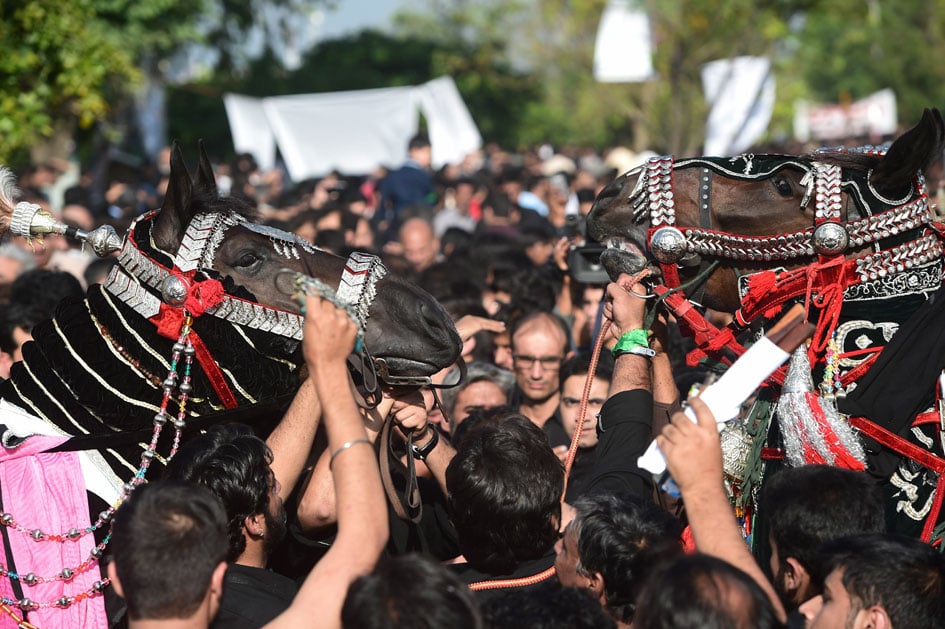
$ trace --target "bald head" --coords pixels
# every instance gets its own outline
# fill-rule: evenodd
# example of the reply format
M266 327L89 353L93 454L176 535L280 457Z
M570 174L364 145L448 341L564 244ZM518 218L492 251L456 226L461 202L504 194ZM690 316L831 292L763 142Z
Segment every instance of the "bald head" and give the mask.
M430 266L436 261L439 245L439 241L435 237L432 227L427 221L421 218L412 218L403 223L400 229L399 239L403 249L404 256L415 272L421 272Z

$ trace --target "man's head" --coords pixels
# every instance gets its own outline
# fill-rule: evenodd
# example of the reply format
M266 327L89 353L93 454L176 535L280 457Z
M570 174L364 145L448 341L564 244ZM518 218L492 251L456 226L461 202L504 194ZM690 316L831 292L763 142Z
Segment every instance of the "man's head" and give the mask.
M509 371L488 363L476 361L468 364L466 378L457 386L443 390L441 394L443 408L447 411L444 417L449 419L444 421L444 429L450 433L475 410L493 408L507 404L515 384L514 375ZM451 382L454 375L452 371L446 378L446 382Z
M15 279L22 273L35 268L36 264L34 257L30 252L10 242L0 244L0 284L12 284Z
M460 629L480 629L483 625L477 601L467 586L445 566L419 554L408 554L403 556L382 558L372 573L358 578L350 585L341 614L343 626L364 629L391 629L425 627L446 627Z
M945 558L935 549L917 540L903 537L874 534L855 536L834 540L822 546L824 580L823 593L802 604L800 610L813 629L832 627L888 629L929 629L945 627Z
M47 318L40 310L32 306L17 302L13 302L0 309L0 377L7 378L11 367L14 362L22 360L22 350L24 343L32 339L32 331L35 325Z
M130 621L192 618L199 613L211 619L218 609L226 566L225 559L227 548L226 517L218 499L204 488L182 483L162 481L141 486L116 512L113 523L111 546L113 560L108 567L108 574L118 594L126 600Z
M512 413L501 421L476 425L462 439L461 446L445 472L451 517L458 534L460 550L470 565L480 571L498 575L511 573L520 562L541 558L551 550L556 540L560 521L560 499L563 489L563 467L549 446L544 432L525 417Z
M561 367L559 375L560 390L559 411L563 426L569 437L572 438L580 415L580 406L590 365L590 356L578 355L565 360ZM600 357L591 387L583 429L579 442L580 448L591 448L597 445L598 440L595 417L607 399L613 372L613 360L607 352L603 352Z
M819 592L818 585L810 576L816 572L820 556L818 549L824 542L853 534L885 532L883 498L876 484L864 473L823 465L810 465L785 469L772 476L764 489L760 509L769 519L772 552L770 566L775 588L787 609L793 609Z
M248 543L261 544L266 557L286 534L286 514L271 467L272 454L267 445L252 433L249 427L239 424L219 424L186 443L168 466L165 478L206 486L222 502L227 516L228 546L227 561L237 561L245 551Z
M403 250L403 255L414 271L418 273L433 265L437 258L439 247L439 242L435 235L431 224L423 218L415 217L404 222L400 228L399 237Z
M599 605L592 594L587 591L572 587L566 587L552 580L548 580L533 587L509 589L483 601L483 612L490 627L540 627L544 629L608 629L615 627L615 623Z
M574 502L575 516L556 545L557 557L555 566L559 581L566 586L590 589L617 621L627 623L632 622L639 592L655 570L665 562L683 554L679 539L682 527L672 515L634 496L597 495L581 498Z
M639 597L633 623L634 629L688 629L696 627L703 629L765 629L781 627L772 604L763 590L749 575L720 559L706 555L697 554L684 556L672 562L648 581Z
M511 347L517 384L525 400L532 403L543 402L558 394L559 384L559 370L562 362L567 356L569 344L569 332L566 325L560 318L549 312L538 311L524 316L515 322L511 330Z
M431 144L429 138L422 134L418 134L411 138L408 144L408 152L409 158L415 161L424 168L429 168L432 162L432 157Z

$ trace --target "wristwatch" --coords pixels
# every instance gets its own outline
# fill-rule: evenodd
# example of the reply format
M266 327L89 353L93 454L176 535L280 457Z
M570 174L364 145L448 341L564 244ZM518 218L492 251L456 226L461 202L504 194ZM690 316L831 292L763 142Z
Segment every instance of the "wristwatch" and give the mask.
M439 433L435 426L430 425L433 436L427 443L419 447L411 443L411 449L416 460L425 461L426 457L430 454L437 445L439 441Z

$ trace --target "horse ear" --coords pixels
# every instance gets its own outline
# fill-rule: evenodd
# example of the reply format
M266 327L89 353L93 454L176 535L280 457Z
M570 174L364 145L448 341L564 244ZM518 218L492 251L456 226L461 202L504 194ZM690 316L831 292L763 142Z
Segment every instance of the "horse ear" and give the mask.
M926 108L919 123L899 137L890 147L883 159L873 170L870 180L875 189L884 195L895 198L903 196L911 186L916 173L923 172L936 160L941 159L945 140L945 123L938 109Z
M195 190L208 195L217 196L217 186L211 162L207 154L203 140L198 141L199 151L199 161L194 186Z
M163 251L172 255L176 252L180 244L184 232L192 217L189 211L193 189L193 185L190 173L186 166L178 143L174 142L171 152L170 161L170 172L163 206L156 219L152 233L155 244Z

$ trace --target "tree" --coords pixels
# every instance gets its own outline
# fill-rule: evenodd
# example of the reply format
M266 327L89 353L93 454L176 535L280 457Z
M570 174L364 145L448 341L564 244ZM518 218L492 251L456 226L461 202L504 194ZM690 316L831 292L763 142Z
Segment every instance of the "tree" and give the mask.
M888 87L896 92L899 119L910 125L920 119L923 108L931 106L942 106L945 101L945 69L940 61L945 57L945 0L900 0L893 4L870 0L836 0L828 3L822 2L811 8L797 35L798 44L795 59L813 99L823 102L849 102Z
M109 112L109 95L137 78L132 56L115 34L96 13L95 0L44 0L36 1L8 2L0 6L0 41L4 41L4 54L0 56L0 163L26 162L28 149L60 132L70 132L75 125L89 127Z

